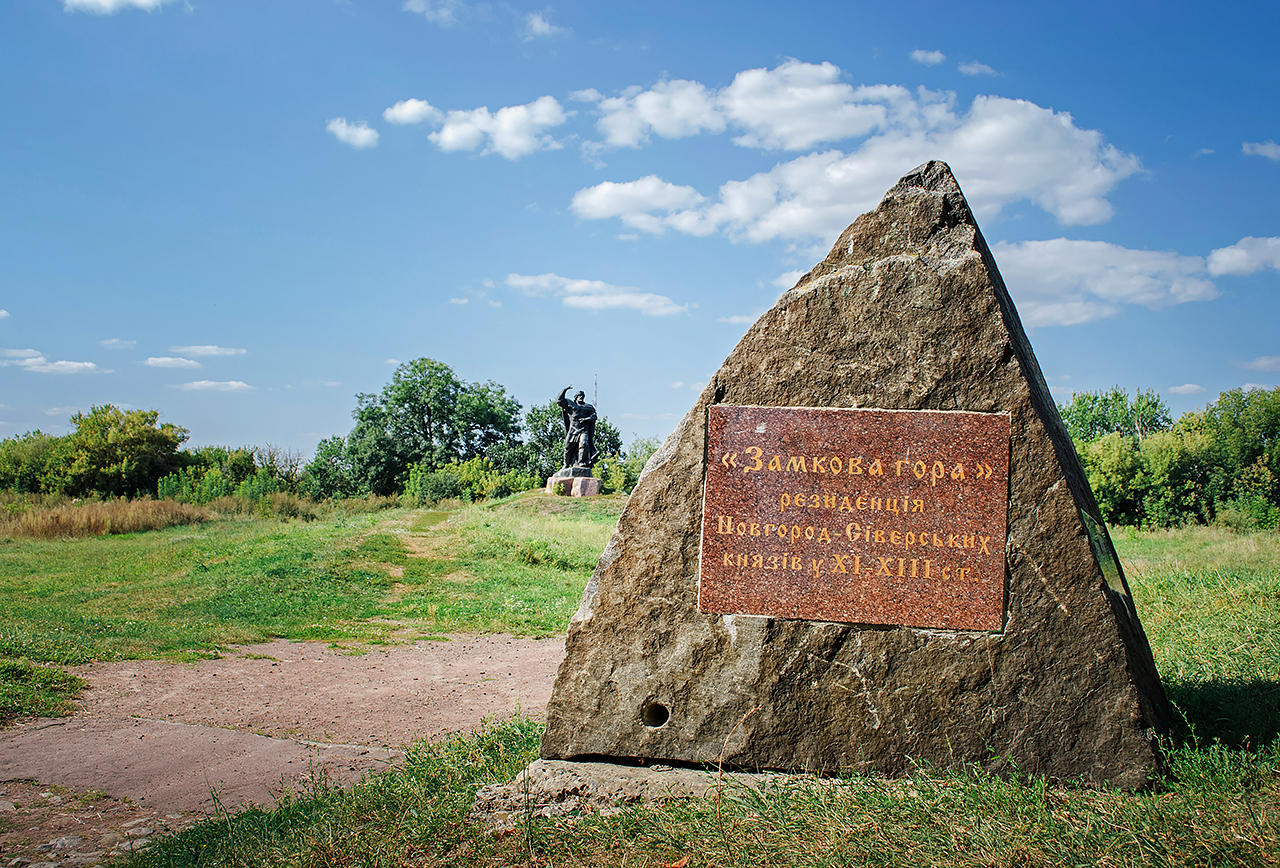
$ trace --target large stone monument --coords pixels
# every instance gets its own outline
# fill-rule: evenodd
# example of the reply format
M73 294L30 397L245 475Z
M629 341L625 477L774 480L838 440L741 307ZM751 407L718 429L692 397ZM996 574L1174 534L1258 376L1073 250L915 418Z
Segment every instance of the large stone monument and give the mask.
M865 770L901 775L919 760L943 768L965 763L1135 789L1146 784L1161 765L1156 735L1168 730L1168 705L1126 582L1097 506L991 253L948 166L932 161L911 172L841 235L832 252L755 323L645 469L573 617L547 717L542 757L724 764L754 769Z

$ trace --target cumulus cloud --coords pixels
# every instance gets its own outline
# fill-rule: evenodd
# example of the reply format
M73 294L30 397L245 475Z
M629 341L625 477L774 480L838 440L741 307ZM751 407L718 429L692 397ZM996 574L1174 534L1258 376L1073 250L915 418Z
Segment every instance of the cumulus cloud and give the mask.
M326 126L327 131L334 135L337 140L356 149L366 149L376 146L380 134L362 121L352 124L344 117L337 117L328 120Z
M66 361L62 360L50 361L42 354L32 349L0 349L0 365L17 367L33 373L60 374L111 373L90 362Z
M935 66L945 61L946 56L943 52L934 50L924 50L918 49L911 52L909 56L912 61L930 67Z
M507 275L505 282L509 286L531 296L549 295L559 297L565 306L589 310L623 309L634 310L648 316L664 316L686 312L689 305L678 305L666 296L645 292L634 287L618 286L595 280L567 278L551 273L529 276L512 273Z
M181 384L178 388L191 391L244 391L253 390L254 387L241 381L221 381L201 380Z
M812 64L790 59L773 69L760 68L739 72L729 86L715 91L696 81L663 80L647 90L632 86L616 97L605 97L593 89L572 93L575 100L596 103L601 116L596 128L604 137L603 147L638 147L648 143L653 135L673 140L703 133L718 133L732 127L741 132L733 140L738 146L801 151L818 143L863 136L885 123L888 114L883 102L887 92L885 85L855 87L840 81L841 70L832 63Z
M717 322L732 324L749 324L754 322L758 317L750 315L731 315L717 318Z
M457 25L461 18L470 12L470 7L459 0L406 0L403 10L423 15L427 20L438 25L447 27Z
M1280 356L1260 356L1248 362L1243 362L1240 366L1247 369L1264 372L1280 371Z
M563 146L545 132L562 124L573 114L565 111L557 100L550 96L543 96L528 104L504 107L492 113L485 107L465 111L457 110L448 112L441 129L430 134L431 141L444 151L473 151L484 145L484 153L495 153L512 160L539 150L553 150Z
M243 348L230 348L213 345L195 345L193 346L170 346L169 351L186 355L205 356L233 356L246 354L247 350Z
M1280 145L1271 139L1264 142L1242 142L1242 150L1245 155L1253 155L1262 156L1275 161L1280 161Z
M584 102L596 102L601 113L596 129L604 135L605 144L615 147L637 147L648 142L652 134L671 139L682 138L706 132L719 132L725 130L726 120L718 108L715 94L697 81L674 80L660 82L647 90L636 87L628 88L621 96L608 98L593 89L571 93L573 99Z
M113 338L100 341L99 343L103 348L111 350L126 350L136 348L136 341Z
M386 121L400 125L428 122L438 124L444 120L444 113L424 100L410 98L396 103L382 112Z
M1190 395L1199 394L1205 392L1205 388L1197 384L1188 383L1178 386L1170 387L1167 391L1172 394L1181 395Z
M993 68L983 63L974 61L959 64L958 68L961 73L967 76L978 76L982 75L991 76L999 76L1002 74Z
M460 305L464 305L469 303L469 299L464 297L459 298L450 298L449 301L450 304Z
M794 287L798 281L807 272L799 270L785 272L777 277L772 281L772 285L785 290Z
M855 216L875 206L882 193L906 171L935 157L949 161L979 219L989 219L1011 203L1027 199L1068 225L1098 224L1111 218L1112 207L1105 197L1122 180L1142 170L1140 160L1105 143L1100 132L1078 128L1070 114L1043 108L1027 101L991 96L977 96L966 112L957 111L952 94L890 86L850 88L860 102L845 105L875 109L874 132L852 151L830 150L810 153L747 178L722 184L716 201L652 175L635 182L608 182L581 190L573 197L573 211L584 218L620 217L626 225L656 234L670 228L698 236L722 231L736 240L759 242L775 239L832 241ZM845 117L829 110L818 114L841 119L824 128L821 118L808 125L786 122L783 111L759 115L740 139L791 146L840 134L839 129L851 130L872 115L854 111ZM624 197L627 207L593 207Z
M530 41L537 38L552 36L566 32L566 28L552 24L547 19L545 14L537 12L527 14L524 21L523 34L524 41Z
M80 11L103 15L110 15L125 9L139 9L150 12L156 10L172 0L63 0L64 12Z
M1171 252L1135 250L1104 242L1061 239L993 244L992 252L1024 322L1030 326L1073 325L1113 316L1124 304L1139 304L1155 309L1185 302L1211 300L1218 295L1217 289L1207 277L1204 258Z
M604 219L618 216L625 225L656 234L664 232L668 225L680 227L671 222L676 214L697 215L692 209L705 200L693 187L674 185L653 174L634 181L621 183L607 182L578 191L573 197L570 207L574 214L585 219ZM654 211L664 212L662 216L654 215Z
M1208 257L1208 271L1214 275L1233 275L1244 276L1255 273L1266 268L1280 269L1280 237L1268 237L1264 238L1246 237L1231 246L1213 250Z
M6 310L0 308L0 319L4 319L10 316L10 313Z
M166 368L198 368L202 365L197 361L180 357L149 357L143 363L148 366Z

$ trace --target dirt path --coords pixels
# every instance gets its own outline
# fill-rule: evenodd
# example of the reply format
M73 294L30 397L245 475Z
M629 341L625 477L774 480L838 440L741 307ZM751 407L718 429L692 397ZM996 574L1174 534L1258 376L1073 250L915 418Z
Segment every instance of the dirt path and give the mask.
M10 866L14 858L32 861L25 868L69 868L94 865L107 853L131 849L168 828L180 828L213 809L212 788L227 809L272 802L276 793L320 771L347 784L395 759L397 749L413 741L472 729L487 716L506 716L517 710L541 716L563 651L563 639L534 640L500 636L458 636L447 642L422 642L353 656L319 643L276 642L242 647L219 659L184 665L141 661L92 664L75 670L91 684L77 716L63 720L32 720L0 733L0 860Z

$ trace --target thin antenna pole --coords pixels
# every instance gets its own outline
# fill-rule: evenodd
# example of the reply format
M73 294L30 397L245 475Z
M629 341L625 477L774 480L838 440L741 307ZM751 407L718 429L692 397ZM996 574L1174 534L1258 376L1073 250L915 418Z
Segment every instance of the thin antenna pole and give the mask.
M598 374L593 374L593 403L596 407L598 415L599 411L598 406Z

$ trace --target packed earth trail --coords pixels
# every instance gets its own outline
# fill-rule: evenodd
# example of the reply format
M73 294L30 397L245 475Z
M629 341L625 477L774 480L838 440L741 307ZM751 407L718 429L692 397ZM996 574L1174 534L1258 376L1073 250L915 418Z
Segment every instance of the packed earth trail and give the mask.
M347 785L397 760L406 744L473 729L487 718L522 713L541 718L563 650L562 638L536 640L502 635L467 635L356 653L321 643L279 641L236 648L219 658L179 664L151 661L97 663L73 669L91 685L81 698L80 710L71 718L26 720L0 733L0 861L14 868L88 868L110 855L140 848L155 835L186 827L219 808L234 811L253 804L271 805L278 794L320 775Z

